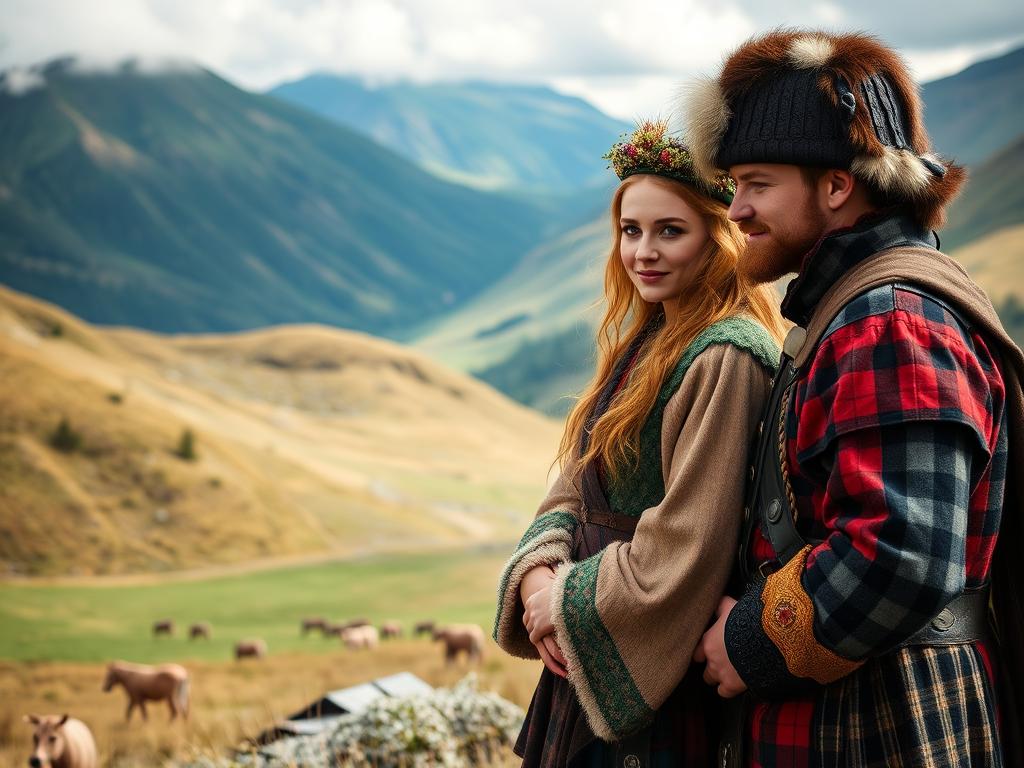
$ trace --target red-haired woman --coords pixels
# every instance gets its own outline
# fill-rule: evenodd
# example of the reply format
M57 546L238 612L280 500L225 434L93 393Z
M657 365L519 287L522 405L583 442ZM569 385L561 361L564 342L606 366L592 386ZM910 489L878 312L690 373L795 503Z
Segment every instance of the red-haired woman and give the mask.
M646 123L607 155L621 181L611 203L613 239L604 277L607 309L597 335L599 354L597 373L568 418L560 449L561 473L501 575L494 638L509 654L543 659L545 667L515 749L527 766L614 765L630 768L651 765L711 765L717 743L716 698L690 660L727 586L740 526L749 449L777 362L783 323L768 288L752 286L739 270L744 237L726 216L733 186L727 176L707 185L694 174L687 149L666 134L663 123Z

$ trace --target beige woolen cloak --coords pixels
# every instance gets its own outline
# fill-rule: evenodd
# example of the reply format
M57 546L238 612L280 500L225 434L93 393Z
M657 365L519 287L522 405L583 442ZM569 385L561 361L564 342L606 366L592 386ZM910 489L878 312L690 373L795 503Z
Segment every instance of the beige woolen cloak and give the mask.
M593 557L572 563L573 539L584 516L580 491L561 476L554 484L501 576L494 637L502 648L517 656L538 658L522 624L523 606L518 593L523 575L538 563L558 566L552 593L552 612L558 642L568 662L568 676L596 736L614 741L646 725L684 676L697 643L713 617L734 561L748 465L748 450L766 399L778 351L765 330L751 320L735 317L713 324L692 343L662 390L663 408L654 409L651 419L660 415L660 437L654 451L641 449L641 468L658 475L659 499L635 513L640 517L632 542L615 542ZM615 512L628 505L628 487L609 497Z

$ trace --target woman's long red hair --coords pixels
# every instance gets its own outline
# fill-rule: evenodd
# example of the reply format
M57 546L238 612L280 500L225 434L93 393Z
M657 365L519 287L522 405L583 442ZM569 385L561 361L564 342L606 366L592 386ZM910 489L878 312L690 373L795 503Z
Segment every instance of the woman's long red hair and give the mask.
M702 216L710 235L701 263L691 283L679 298L679 309L673 321L657 331L652 340L646 343L626 384L591 430L588 448L574 468L576 476L591 459L598 458L612 474L637 464L640 432L661 387L688 345L706 328L720 319L743 313L760 322L780 345L785 331L771 287L754 285L740 275L737 267L746 241L736 225L727 218L727 205L696 192L683 183L655 175L638 175L625 178L616 191L611 202L612 245L605 269L604 287L607 307L597 333L598 360L595 374L568 417L558 456L563 471L578 452L586 422L617 361L654 316L662 312L661 304L644 302L622 264L620 250L620 218L623 193L643 178L675 193Z

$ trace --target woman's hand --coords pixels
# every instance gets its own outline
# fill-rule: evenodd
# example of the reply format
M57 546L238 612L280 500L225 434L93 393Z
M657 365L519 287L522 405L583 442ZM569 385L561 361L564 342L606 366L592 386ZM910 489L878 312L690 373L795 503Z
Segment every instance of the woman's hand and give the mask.
M530 596L542 588L551 584L555 577L554 571L551 566L544 564L533 567L528 571L524 575L520 583L520 596L524 606Z
M530 635L530 640L535 646L546 667L553 673L561 677L566 677L566 662L555 637L554 630L550 615L550 587L555 577L554 571L549 565L539 565L527 572L522 579L520 587L520 595L524 605L523 623ZM547 632L539 632L540 627L545 627ZM543 610L543 619L539 614Z
M542 638L541 642L535 644L542 659L546 667L554 674L560 677L566 677L566 662L560 648L557 643L554 632Z

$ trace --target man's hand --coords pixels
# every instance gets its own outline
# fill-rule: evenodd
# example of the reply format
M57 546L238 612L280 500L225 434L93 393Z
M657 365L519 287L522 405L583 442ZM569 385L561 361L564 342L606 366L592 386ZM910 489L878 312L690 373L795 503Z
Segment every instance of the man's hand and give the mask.
M731 698L745 691L747 687L731 663L725 646L724 633L726 620L737 601L725 595L721 600L716 612L716 621L703 636L694 653L694 661L707 664L703 677L706 683L717 686L717 693L724 698Z

